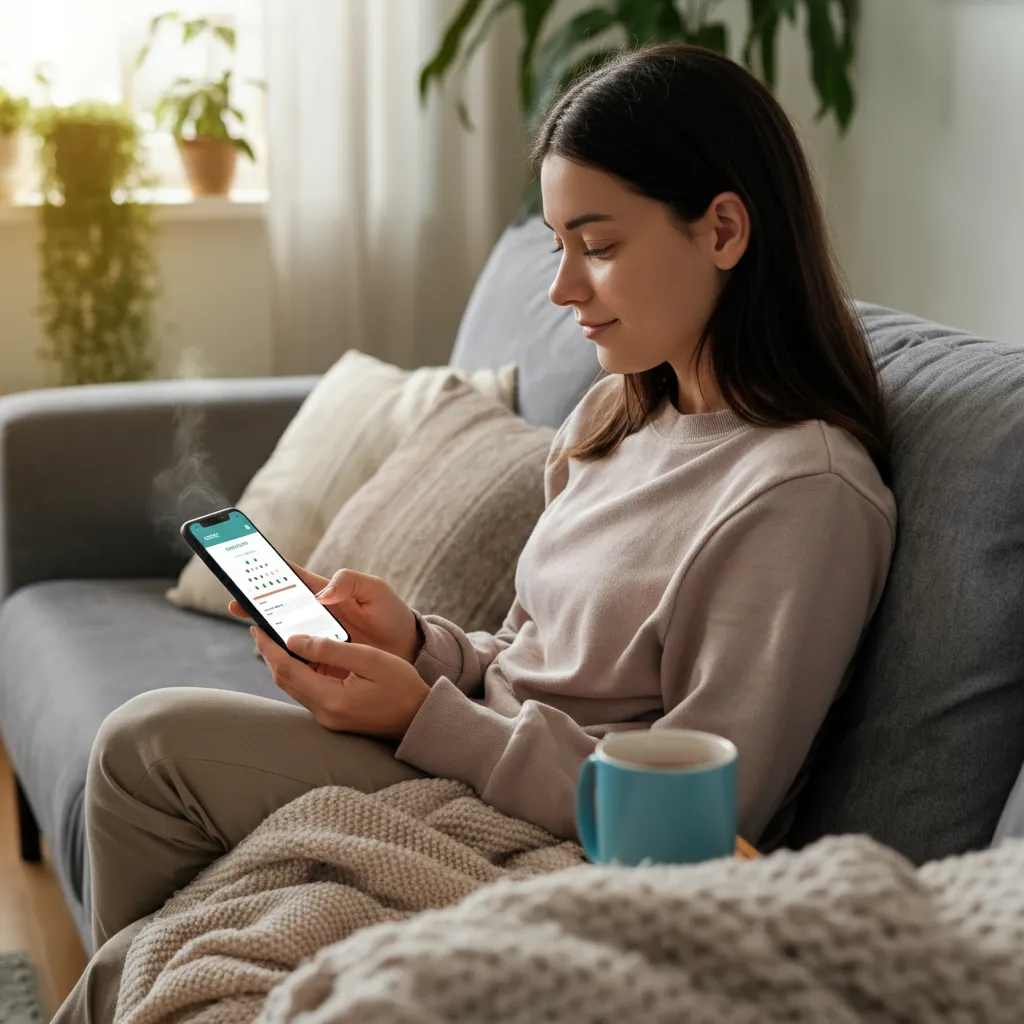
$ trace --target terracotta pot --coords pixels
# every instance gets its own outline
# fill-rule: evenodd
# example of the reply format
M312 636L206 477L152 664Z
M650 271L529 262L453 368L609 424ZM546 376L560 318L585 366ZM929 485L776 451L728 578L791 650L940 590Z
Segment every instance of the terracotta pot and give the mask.
M178 144L188 181L193 194L197 196L223 196L230 192L235 176L238 151L234 146L216 139L199 138L190 140L179 140Z
M12 201L16 176L19 168L21 136L20 131L9 135L0 134L0 203L8 203Z

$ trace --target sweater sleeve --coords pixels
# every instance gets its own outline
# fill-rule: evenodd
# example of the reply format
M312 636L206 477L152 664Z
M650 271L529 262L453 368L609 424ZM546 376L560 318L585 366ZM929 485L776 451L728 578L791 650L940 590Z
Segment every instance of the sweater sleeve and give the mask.
M432 686L443 677L466 694L471 694L481 685L488 667L502 651L508 648L529 617L517 597L502 626L496 634L480 631L467 633L442 616L414 614L425 641L413 666L427 684ZM553 438L545 466L544 480L545 510L564 489L568 478L568 466L560 456L578 429L578 409L562 426Z
M681 580L664 642L661 685L667 714L654 727L698 728L731 738L738 750L740 833L756 843L793 784L840 689L884 588L895 540L894 522L885 511L838 475L827 472L786 481L762 493L729 517L705 544Z
M665 714L652 726L708 730L730 737L739 749L739 832L755 843L793 782L837 692L884 587L894 539L892 523L881 509L838 476L825 473L780 483L729 515L680 574L674 602L666 615L659 677L651 683L661 689ZM575 839L575 783L581 763L598 742L563 711L529 700L511 718L470 700L462 689L439 677L396 754L429 773L466 782L496 809L539 825L559 836Z

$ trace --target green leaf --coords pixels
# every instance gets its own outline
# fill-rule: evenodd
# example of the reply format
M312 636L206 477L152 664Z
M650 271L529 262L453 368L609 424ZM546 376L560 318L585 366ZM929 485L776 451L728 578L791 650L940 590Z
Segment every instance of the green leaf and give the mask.
M175 112L175 118L171 130L172 135L176 138L181 138L185 128L190 122L194 122L197 117L197 113L201 103L201 97L197 94L183 100Z
M581 77L597 69L622 52L618 47L589 54L564 71L551 94L560 93L567 89ZM533 109L527 112L527 126L530 133L534 132L547 108L536 104Z
M844 21L843 40L837 39L830 11L830 0L805 0L808 12L807 37L811 55L811 76L821 102L816 117L820 119L831 110L841 130L845 132L851 120L854 107L853 89L849 76L849 67L852 62L853 30L848 19L851 8L844 0L839 0L839 9ZM855 24L857 10L854 4L853 11Z
M476 52L485 40L496 18L520 0L497 0L480 21L476 31L463 49L456 75L456 110L463 127L469 130L473 130L465 100L464 87L469 65Z
M210 28L210 24L205 18L197 18L185 22L183 28L183 45L186 45L195 38L202 34L206 29Z
M715 23L701 26L696 32L689 33L688 42L722 54L728 54L728 41L727 26L723 23Z
M533 68L534 53L539 43L544 20L556 0L519 0L523 14L524 43L520 56L520 93L521 109L526 112L533 107L535 90Z
M611 11L601 8L595 8L578 14L553 33L536 52L535 66L538 72L559 69L563 71L577 50L586 43L592 42L600 35L617 24L617 18Z
M248 142L241 138L233 138L231 141L233 145L249 158L253 162L255 163L256 159L252 149Z
M221 39L230 51L235 52L237 38L235 29L231 27L222 25L213 26L213 34Z
M431 81L436 79L440 82L458 53L463 36L485 0L466 0L466 2L450 23L434 56L421 70L419 85L421 102L425 102Z
M760 76L773 90L776 83L776 41L780 19L776 0L749 0L749 27L743 50L742 60L750 70L754 70L754 49L759 47Z
M612 11L596 8L577 15L554 32L537 51L534 63L534 73L537 86L534 105L536 114L545 111L558 92L567 70L580 61L580 51L585 47L596 42L599 37L618 23Z
M842 50L847 66L851 64L853 59L855 46L856 35L859 28L860 18L860 0L839 0L842 15L843 27Z
M169 11L155 15L151 20L149 26L149 32L151 36L156 33L163 22L168 22L180 21L180 13Z
M685 38L686 28L673 0L618 0L615 10L615 15L622 24L626 32L628 46L641 46L651 42Z
M780 16L785 16L789 18L791 22L796 22L797 16L796 0L772 0L776 10Z
M150 52L156 36L162 24L180 21L179 13L171 11L172 12L164 12L153 17L150 21L146 40L140 49L135 62L135 71L140 68Z

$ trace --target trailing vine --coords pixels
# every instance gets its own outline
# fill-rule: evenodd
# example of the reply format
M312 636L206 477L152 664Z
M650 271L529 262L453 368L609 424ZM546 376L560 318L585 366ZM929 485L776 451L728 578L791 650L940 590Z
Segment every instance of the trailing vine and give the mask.
M138 201L138 190L150 184L142 164L137 126L122 109L102 104L80 104L72 107L44 109L36 118L35 129L41 139L43 202L40 209L41 238L39 248L42 295L40 309L47 339L42 354L58 368L62 385L138 380L149 376L155 368L153 302L159 290L158 268L153 253L154 225L152 205Z

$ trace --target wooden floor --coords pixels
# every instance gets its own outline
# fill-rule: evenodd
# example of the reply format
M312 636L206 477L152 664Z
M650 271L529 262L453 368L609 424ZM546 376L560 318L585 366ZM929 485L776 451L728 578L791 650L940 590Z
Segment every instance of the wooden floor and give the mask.
M25 865L20 861L16 806L12 772L4 749L0 744L0 951L23 949L30 953L35 966L42 995L49 1015L53 1014L76 982L85 964L84 952L55 874L46 860L38 865Z

